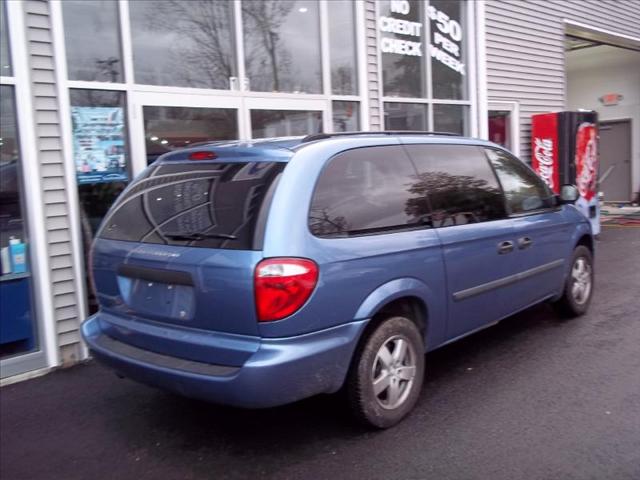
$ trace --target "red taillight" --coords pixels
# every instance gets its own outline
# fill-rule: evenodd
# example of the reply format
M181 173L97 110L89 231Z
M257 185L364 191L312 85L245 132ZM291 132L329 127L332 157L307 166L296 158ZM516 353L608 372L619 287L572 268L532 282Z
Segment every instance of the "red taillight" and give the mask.
M255 295L258 321L272 321L284 318L296 312L307 300L316 286L318 277L318 268L315 262L306 259L294 258L274 258L262 260L256 267L254 278Z
M212 160L216 158L217 158L217 156L214 152L208 151L197 151L190 153L188 157L189 160Z

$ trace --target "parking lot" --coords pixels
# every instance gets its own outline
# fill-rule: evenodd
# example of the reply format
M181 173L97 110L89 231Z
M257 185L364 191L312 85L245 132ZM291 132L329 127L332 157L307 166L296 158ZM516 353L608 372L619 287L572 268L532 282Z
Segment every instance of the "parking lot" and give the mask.
M0 477L4 479L224 479L228 478L335 479L624 479L640 479L640 228L615 225L605 227L596 252L596 292L590 312L581 319L561 321L549 306L543 304L464 340L428 355L425 385L415 412L398 426L386 431L367 431L352 423L338 396L318 397L285 407L259 411L237 410L185 399L119 378L93 362L2 388L0 392Z

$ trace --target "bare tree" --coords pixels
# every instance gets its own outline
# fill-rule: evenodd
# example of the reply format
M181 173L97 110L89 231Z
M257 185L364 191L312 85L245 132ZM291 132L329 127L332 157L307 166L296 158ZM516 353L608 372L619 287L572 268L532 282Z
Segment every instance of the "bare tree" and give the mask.
M232 2L223 1L197 0L183 1L175 0L156 1L154 11L148 15L148 22L158 28L178 33L185 40L175 45L172 52L177 67L186 78L187 83L194 86L200 85L216 88L229 88L229 77L236 76L235 42L233 36L233 19Z
M290 56L282 44L279 32L284 22L296 3L289 0L245 0L242 4L242 11L245 16L245 37L256 37L258 41L246 42L247 50L247 57L246 66L247 70L253 78L260 78L261 67L270 70L271 84L271 90L280 91L282 87L279 73L287 71L290 67ZM267 55L266 62L263 53Z

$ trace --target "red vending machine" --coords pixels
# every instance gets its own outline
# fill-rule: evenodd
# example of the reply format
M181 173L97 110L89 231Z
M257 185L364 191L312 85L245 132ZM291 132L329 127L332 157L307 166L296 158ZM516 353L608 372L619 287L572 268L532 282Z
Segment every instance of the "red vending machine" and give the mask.
M547 183L555 193L559 193L562 184L575 184L581 194L576 206L590 220L594 234L600 234L600 208L597 194L598 166L597 137L597 113L592 111L566 111L554 113L532 115L532 167Z

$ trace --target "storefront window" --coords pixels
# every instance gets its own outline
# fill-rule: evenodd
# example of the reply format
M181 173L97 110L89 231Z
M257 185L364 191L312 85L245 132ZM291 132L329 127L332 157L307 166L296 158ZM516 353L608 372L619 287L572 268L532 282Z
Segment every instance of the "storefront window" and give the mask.
M176 149L187 147L195 142L238 139L237 118L237 110L233 109L145 106L143 108L147 163L152 163L161 155Z
M434 129L435 131L456 133L462 135L466 135L468 131L469 111L469 107L464 105L437 104L433 106L434 112Z
M244 48L246 73L249 80L250 91L270 92L322 93L319 17L318 1L304 0L287 1L275 0L242 0L242 19L244 31ZM187 9L191 3L186 3Z
M378 20L382 66L384 96L391 97L404 97L427 98L427 82L425 57L427 53L424 45L423 2L419 0L410 0L399 2L387 0L380 3L380 12Z
M66 0L61 3L63 11L68 76L70 80L113 82L124 82L121 48L119 38L119 26L118 3L113 0Z
M465 14L469 4L463 0L432 0L428 1L408 0L381 1L377 25L383 72L383 95L390 101L394 97L423 98L427 103L398 103L391 101L385 103L385 127L391 129L407 129L445 131L467 134L469 129L469 111L466 57ZM441 100L455 100L457 104L446 104ZM433 108L431 120L428 114L428 108Z
M333 115L333 127L335 132L341 132L356 131L360 130L359 113L359 102L343 101L332 101Z
M264 138L286 136L294 136L305 135L322 132L322 112L318 111L265 110L251 110L252 138Z
M467 90L466 86L467 70L465 58L464 37L465 33L464 24L464 2L457 0L431 0L427 12L431 28L430 51L432 71L433 99L453 99L458 100L467 98Z
M37 349L37 339L35 329L35 318L32 306L30 265L29 258L29 244L27 236L27 226L24 209L23 184L14 98L14 87L2 85L0 89L0 264L0 335L0 359Z
M222 89L230 89L230 78L237 76L234 35L233 2L227 1L193 0L188 1L168 0L129 1L135 82L141 84Z
M332 93L338 95L357 95L358 91L357 84L357 59L355 15L355 3L351 0L335 0L328 2L329 32L329 47L331 70L331 79Z
M428 130L428 105L415 103L390 103L388 102L384 104L385 130L401 130L424 131Z
M9 49L8 34L5 2L0 3L0 76L12 76L12 69Z

